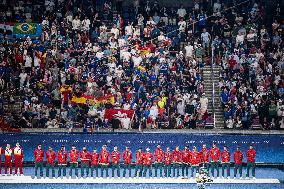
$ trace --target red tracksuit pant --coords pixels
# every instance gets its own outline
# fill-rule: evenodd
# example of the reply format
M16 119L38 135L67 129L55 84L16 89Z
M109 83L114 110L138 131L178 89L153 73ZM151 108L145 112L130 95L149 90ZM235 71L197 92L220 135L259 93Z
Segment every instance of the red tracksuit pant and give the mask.
M20 159L16 158L15 159L15 163L14 161L15 165L15 174L19 173L18 172L18 168L20 171L19 170L20 174L23 174L22 168L23 164L21 157Z
M11 169L10 170L9 173L12 174L12 162L10 159L9 161L5 160L4 167L5 165L5 174L7 174L7 168Z

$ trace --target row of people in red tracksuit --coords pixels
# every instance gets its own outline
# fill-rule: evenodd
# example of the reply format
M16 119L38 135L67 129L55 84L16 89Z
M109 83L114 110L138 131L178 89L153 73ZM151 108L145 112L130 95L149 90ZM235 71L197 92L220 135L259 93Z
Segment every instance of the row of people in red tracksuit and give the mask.
M222 168L222 176L225 177L225 168L227 171L227 177L230 177L230 169L231 155L226 146L224 146L224 150L221 152L214 142L212 147L209 151L204 144L201 150L199 152L195 146L191 151L188 146L185 146L183 150L180 150L178 145L172 152L168 146L165 151L164 151L159 144L152 155L148 147L144 153L141 147L136 153L135 171L134 175L131 173L132 169L132 160L133 156L129 147L126 147L124 152L122 153L123 167L123 177L126 177L126 171L128 171L129 176L145 176L149 171L149 176L152 177L152 168L154 165L156 178L159 170L161 176L171 177L180 176L180 169L181 169L183 177L189 177L189 170L191 167L191 177L193 177L193 173L198 171L200 166L206 167L209 172L209 168L211 165L211 176L214 177L215 169L217 173L217 177L219 177L219 169L220 163ZM52 177L55 177L55 164L57 158L58 170L58 177L66 176L66 169L69 156L69 174L72 178L73 168L75 171L75 175L78 176L78 163L80 157L81 169L81 176L88 176L91 169L91 175L97 177L99 176L98 171L100 166L101 171L100 176L103 177L106 171L106 177L109 177L108 169L111 168L113 177L115 170L120 178L120 175L121 155L116 145L112 153L108 152L106 145L102 145L102 149L99 153L95 148L92 152L88 152L85 146L80 153L73 144L71 149L68 153L63 145L57 153L50 147L45 153L39 144L34 152L35 162L35 176L37 176L38 168L40 169L40 176L43 176L43 171L44 153L46 158L46 176L49 177L49 168L52 172ZM252 176L255 177L255 163L256 151L251 144L246 153L247 163L247 177L249 177L249 171L252 167ZM242 165L244 156L239 147L238 146L233 155L234 165L234 178L236 176L238 169L241 177L242 175ZM22 175L22 165L23 151L17 142L16 147L20 148L21 156L21 163L17 166L20 168L20 172ZM15 166L16 164L16 157L20 157L15 155ZM7 167L12 166L12 164L7 164ZM12 162L12 156L10 156L10 162Z

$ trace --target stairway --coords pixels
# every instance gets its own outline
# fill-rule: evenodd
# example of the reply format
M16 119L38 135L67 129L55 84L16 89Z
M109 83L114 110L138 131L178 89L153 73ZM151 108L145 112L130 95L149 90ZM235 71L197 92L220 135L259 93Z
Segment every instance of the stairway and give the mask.
M210 66L205 66L203 69L204 88L205 96L209 99L208 110L209 113L213 113L213 103L212 97L213 89L213 80L214 82L215 93L214 100L215 120L215 128L224 128L224 124L223 109L222 111L219 95L220 97L220 90L218 86L219 74L221 67L219 66L214 66L213 69L213 75ZM211 115L214 116L213 114Z

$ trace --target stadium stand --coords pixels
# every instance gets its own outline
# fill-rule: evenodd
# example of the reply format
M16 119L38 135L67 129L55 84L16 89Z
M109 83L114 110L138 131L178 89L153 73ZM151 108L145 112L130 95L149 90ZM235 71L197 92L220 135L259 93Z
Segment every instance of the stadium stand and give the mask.
M87 131L101 128L148 129L223 128L249 129L253 128L272 129L284 128L283 83L283 32L284 24L280 1L204 1L196 1L188 7L167 7L156 1L133 1L131 5L122 5L122 1L60 0L50 0L40 1L36 0L16 1L2 1L0 12L0 61L0 81L1 129L19 131L20 128L83 128ZM273 12L266 10L273 8Z

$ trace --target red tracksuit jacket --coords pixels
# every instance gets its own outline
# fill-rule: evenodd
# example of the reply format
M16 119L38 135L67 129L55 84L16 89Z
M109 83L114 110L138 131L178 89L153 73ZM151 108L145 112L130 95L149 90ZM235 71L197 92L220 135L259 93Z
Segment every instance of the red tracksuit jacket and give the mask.
M143 164L146 166L151 166L152 165L153 157L152 153L148 152L146 152L145 154L144 152L143 160Z
M136 165L142 165L143 164L143 160L144 156L143 152L141 152L137 151L136 154Z
M97 152L93 152L91 156L91 165L97 166L99 163L99 154Z
M131 164L132 162L132 152L130 151L125 151L124 150L123 155L124 164Z
M155 156L155 162L161 163L163 160L163 155L164 153L162 149L161 148L157 148L154 152Z
M11 148L7 149L9 148L5 148L4 152L5 162L12 162L12 158L13 150Z
M190 163L190 155L191 151L189 150L183 150L182 153L182 162L188 164Z
M203 163L209 163L209 150L205 149L203 149L200 151L201 161Z
M228 151L223 151L221 155L222 157L222 163L229 163L230 161L230 152Z
M249 149L250 150L247 150L246 154L247 158L247 161L250 162L254 163L255 161L256 154L256 150L254 149Z
M52 149L51 151L49 150L47 151L46 152L46 159L48 164L54 164L56 158L56 154Z
M242 164L243 157L243 153L240 151L235 151L234 154L234 160L235 164Z
M174 150L173 153L173 162L176 163L180 163L181 161L181 152L179 151Z
M102 150L100 153L100 157L99 160L100 158L100 163L103 164L109 164L109 152L106 150Z
M42 162L44 158L44 151L41 149L36 149L34 152L35 161L38 162Z
M219 148L215 147L217 148L212 148L210 151L210 156L212 161L216 162L219 161L220 156L220 152Z
M75 150L70 150L69 154L70 158L70 163L77 163L78 162L79 152L76 148Z
M24 158L24 153L22 148L18 147L14 147L13 152L15 160L22 160L23 156Z
M169 165L167 164L172 164L173 157L171 152L165 152L164 155L164 164Z
M111 154L112 164L119 164L120 160L120 152L118 151L113 151Z
M58 157L58 164L61 164L66 165L67 163L67 153L64 149L63 151L59 150L57 155Z
M81 163L89 163L91 159L91 154L87 151L81 151L80 153L80 157Z
M196 151L194 152L195 151L191 152L190 157L190 162L192 166L198 166L199 165L201 161L199 152Z

